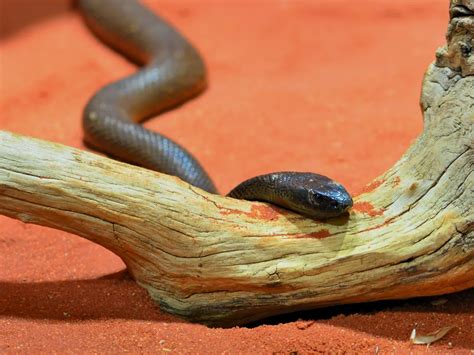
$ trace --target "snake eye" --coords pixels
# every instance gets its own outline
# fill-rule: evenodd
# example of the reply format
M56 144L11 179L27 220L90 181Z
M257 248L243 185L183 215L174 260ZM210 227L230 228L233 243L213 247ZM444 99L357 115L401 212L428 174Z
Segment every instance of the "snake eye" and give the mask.
M322 197L322 195L316 191L312 190L309 190L308 197L309 202L312 204L319 205Z
M339 204L338 201L331 197L314 190L310 190L308 194L308 199L310 204L319 208L324 208L330 210L334 210L339 208Z

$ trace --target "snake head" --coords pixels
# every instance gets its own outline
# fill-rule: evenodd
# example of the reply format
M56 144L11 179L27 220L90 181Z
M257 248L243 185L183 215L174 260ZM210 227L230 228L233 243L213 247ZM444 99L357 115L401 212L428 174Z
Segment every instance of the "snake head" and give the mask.
M326 219L339 216L346 212L353 204L351 196L342 185L325 176L313 173L301 172L290 172L278 172L254 177L243 182L231 191L227 196L235 198L250 200L265 201L285 208L306 216L317 219Z
M310 210L314 210L317 215L314 217L325 218L329 218L338 216L346 212L353 204L352 198L346 190L341 184L332 181L327 184L317 189L307 189L307 195L308 203Z
M290 179L286 180L287 188L294 190L289 194L291 198L287 198L285 207L293 210L307 216L318 219L326 219L339 216L345 213L353 204L351 196L342 185L327 177L322 175L311 173L293 173Z

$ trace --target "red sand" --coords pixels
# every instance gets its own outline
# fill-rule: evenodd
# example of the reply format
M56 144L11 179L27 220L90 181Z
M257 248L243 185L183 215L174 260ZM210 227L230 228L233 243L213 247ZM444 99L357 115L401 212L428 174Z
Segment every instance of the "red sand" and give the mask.
M276 170L300 170L317 171L343 182L355 194L396 161L422 129L422 119L418 104L422 76L437 47L444 42L448 11L448 0L294 1L197 1L147 0L149 4L183 31L202 52L209 66L210 88L197 99L145 124L176 139L197 155L223 192L250 176ZM188 323L159 311L141 288L126 276L121 260L103 248L73 235L0 217L0 352L114 352L121 351L145 352L260 353L326 352L427 351L426 346L411 346L407 340L413 327L417 324L419 332L428 332L450 324L458 327L427 350L470 354L474 348L474 290L445 297L448 303L435 307L426 299L378 305L344 307L330 311L315 311L269 320L256 326L227 329L212 329ZM97 88L134 70L134 66L98 42L84 26L76 12L63 0L1 0L1 53L0 128L82 148L80 121L81 108Z

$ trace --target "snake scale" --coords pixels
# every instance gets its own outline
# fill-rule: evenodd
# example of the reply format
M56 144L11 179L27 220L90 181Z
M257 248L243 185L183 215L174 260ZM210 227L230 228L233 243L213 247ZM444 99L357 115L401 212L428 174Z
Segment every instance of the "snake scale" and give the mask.
M140 122L191 99L206 88L206 69L200 54L183 36L165 21L135 0L117 1L91 0L79 0L78 5L87 25L102 41L142 67L134 74L101 88L88 102L83 113L84 140L89 145L118 159L150 169L176 176L193 185L212 193L217 193L216 187L200 163L183 147L166 137L143 127ZM339 216L347 211L352 205L352 198L343 186L327 177L314 173L292 172L277 172L251 178L241 183L229 193L229 197L250 200L266 201L312 218L323 219Z

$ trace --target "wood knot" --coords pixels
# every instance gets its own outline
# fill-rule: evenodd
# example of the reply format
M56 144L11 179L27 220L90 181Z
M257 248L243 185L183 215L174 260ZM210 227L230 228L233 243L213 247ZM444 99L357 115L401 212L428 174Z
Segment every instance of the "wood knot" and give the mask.
M414 193L417 189L418 188L418 184L417 182L413 182L410 186L408 190L410 193Z

